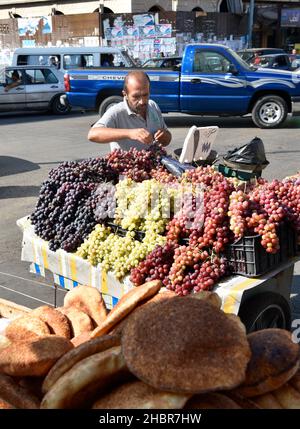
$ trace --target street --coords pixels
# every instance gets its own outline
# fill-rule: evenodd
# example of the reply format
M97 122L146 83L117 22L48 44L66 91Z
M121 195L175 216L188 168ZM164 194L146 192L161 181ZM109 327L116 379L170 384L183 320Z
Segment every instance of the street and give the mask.
M33 308L45 303L53 305L53 283L49 280L29 273L29 264L20 261L22 235L16 224L16 220L29 214L34 210L42 181L47 179L49 170L57 166L60 162L104 155L109 149L108 145L91 144L87 139L88 128L97 120L98 114L75 112L63 117L45 114L13 114L0 116L0 287L0 297ZM220 128L214 149L222 153L246 143L256 136L260 137L264 143L269 164L262 175L268 179L281 178L294 174L300 169L300 117L288 119L282 128L273 130L263 130L255 127L250 118L203 118L172 113L164 116L173 137L170 151L181 146L189 127L193 125L201 126L218 125ZM296 264L292 292L293 319L300 318L300 300L298 292L300 285L300 263ZM61 305L65 291L58 289L57 296L57 305Z

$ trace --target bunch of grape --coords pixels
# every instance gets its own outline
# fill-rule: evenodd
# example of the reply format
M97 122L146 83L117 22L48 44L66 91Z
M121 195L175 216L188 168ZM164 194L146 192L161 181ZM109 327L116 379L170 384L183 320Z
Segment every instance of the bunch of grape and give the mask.
M141 261L137 267L132 269L131 272L130 279L132 283L138 286L148 281L159 279L163 282L164 286L168 286L170 282L168 275L174 260L174 253L177 246L173 243L168 242L163 246L159 245L155 247L153 251L147 255L146 259Z
M162 183L178 183L178 178L170 173L163 165L159 165L159 166L151 170L150 174L152 178Z
M116 190L115 186L111 183L101 183L96 189L94 193L94 197L92 205L93 209L94 209L95 219L98 222L109 219L113 219L115 215L116 205L116 199L115 194Z
M88 260L94 266L100 265L100 267L106 271L112 271L116 278L121 280L129 273L131 269L137 266L141 261L145 259L148 253L152 251L154 247L158 244L164 245L165 241L165 237L155 235L150 237L147 232L143 241L135 240L135 231L128 231L124 237L111 233L111 230L103 225L98 224L77 250L76 254L81 257Z
M233 191L230 196L230 201L228 209L228 214L230 221L230 228L232 232L233 230L235 240L244 236L247 228L246 218L249 217L250 207L249 195L248 195L241 190L237 191Z
M135 148L132 148L128 151L123 151L119 149L115 150L108 155L107 158L108 165L119 175L123 175L134 180L136 182L140 182L151 178L151 170L159 165L161 157L166 152L160 146L156 145L151 145L147 150L143 150L139 151Z
M54 181L58 187L62 185L67 182L74 183L86 182L91 183L96 183L105 182L116 181L118 176L116 172L112 169L107 160L103 158L92 158L78 162L74 161L61 163L57 168L50 170L49 175L50 180Z

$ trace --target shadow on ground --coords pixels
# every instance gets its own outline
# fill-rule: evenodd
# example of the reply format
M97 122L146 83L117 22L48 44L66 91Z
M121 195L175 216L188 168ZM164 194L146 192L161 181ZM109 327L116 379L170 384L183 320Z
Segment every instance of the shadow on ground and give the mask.
M35 170L40 169L39 165L35 163L22 159L14 157L6 156L0 156L0 177L21 173L27 172Z
M30 197L39 195L40 187L36 186L3 186L5 187L0 187L0 199L19 198Z

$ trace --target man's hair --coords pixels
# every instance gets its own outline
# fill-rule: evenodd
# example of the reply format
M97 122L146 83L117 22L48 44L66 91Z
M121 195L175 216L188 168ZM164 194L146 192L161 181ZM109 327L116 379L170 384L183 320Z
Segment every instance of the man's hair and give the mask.
M127 93L128 86L128 82L130 78L134 78L137 80L143 80L149 83L150 86L150 79L148 75L148 74L143 71L137 70L133 71L132 71L127 74L124 80L124 84L123 88L126 93Z

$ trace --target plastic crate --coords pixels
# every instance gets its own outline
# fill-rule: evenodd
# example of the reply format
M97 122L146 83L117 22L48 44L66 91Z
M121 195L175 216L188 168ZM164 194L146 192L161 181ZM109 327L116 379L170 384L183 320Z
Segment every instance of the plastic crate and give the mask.
M240 180L246 181L256 177L257 178L261 177L262 170L255 172L250 172L239 170L233 169L227 166L225 166L221 164L219 164L216 168L218 172L222 173L225 177L231 177L236 178Z
M277 232L279 239L280 248L276 254L271 254L267 252L261 244L261 236L257 235L243 237L227 247L225 254L230 268L233 274L239 274L248 277L257 277L264 274L297 254L297 237L295 229L290 225L286 223L282 223L278 228Z

